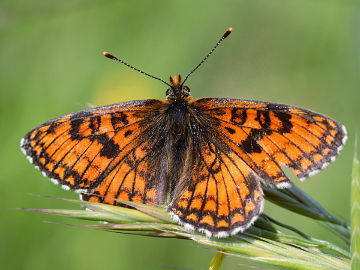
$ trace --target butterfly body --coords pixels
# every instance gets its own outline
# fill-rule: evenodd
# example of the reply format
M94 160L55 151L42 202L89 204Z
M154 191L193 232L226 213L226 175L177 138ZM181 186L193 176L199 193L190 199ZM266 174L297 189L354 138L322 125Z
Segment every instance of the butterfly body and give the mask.
M47 122L27 133L21 141L21 149L30 161L55 183L80 193L83 200L121 206L119 199L152 205L165 205L174 219L188 229L203 232L208 236L227 237L242 231L251 226L263 209L263 194L261 185L268 185L278 189L292 186L282 167L289 167L296 176L302 180L318 172L332 162L342 148L347 138L345 127L333 119L312 111L288 105L239 99L213 98L192 99L189 88L183 84L191 73L197 69L232 30L230 27L211 51L193 71L182 81L180 76L170 77L170 84L137 69L104 51L105 56L161 81L171 87L166 92L167 100L142 100L118 103L66 115Z

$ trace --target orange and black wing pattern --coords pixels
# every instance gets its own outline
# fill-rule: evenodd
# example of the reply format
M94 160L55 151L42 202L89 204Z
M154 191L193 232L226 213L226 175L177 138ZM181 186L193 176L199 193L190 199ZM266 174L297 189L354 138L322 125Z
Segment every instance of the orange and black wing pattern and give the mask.
M225 147L219 147L219 143L210 140L208 143L203 142L200 147L195 147L196 160L194 165L194 169L189 182L173 200L168 208L175 220L184 225L187 229L191 231L195 229L204 233L208 236L221 237L227 237L243 231L251 225L256 219L262 210L263 206L263 196L259 178L253 172L236 153L227 151Z
M196 100L191 103L194 108L201 111L209 118L213 120L225 143L266 183L280 188L289 186L291 182L282 170L283 166L291 168L298 177L302 180L317 173L335 159L347 139L345 127L333 119L314 112L296 107L280 104L245 100L213 98L205 98Z
M346 131L344 126L334 120L317 113L295 107L280 104L241 100L204 98L192 101L147 100L127 102L100 107L63 116L45 123L31 131L22 139L21 146L28 159L48 177L66 189L71 189L81 193L84 200L115 205L121 205L120 199L153 205L169 203L168 209L177 221L190 230L198 230L209 236L226 237L244 230L252 224L262 211L263 197L261 182L281 188L288 187L291 183L283 171L284 166L291 168L299 178L303 179L314 174L334 160L346 140Z
M150 118L157 114L159 110L163 105L163 101L157 100L145 100L139 101L125 102L101 107L66 115L48 122L32 130L22 139L21 148L30 161L55 183L61 185L65 189L72 189L84 194L82 199L113 204L117 204L116 199L120 199L151 204L164 200L159 194L155 192L155 188L158 183L155 179L157 177L153 170L149 168L149 163L154 166L150 151L151 147L142 134Z

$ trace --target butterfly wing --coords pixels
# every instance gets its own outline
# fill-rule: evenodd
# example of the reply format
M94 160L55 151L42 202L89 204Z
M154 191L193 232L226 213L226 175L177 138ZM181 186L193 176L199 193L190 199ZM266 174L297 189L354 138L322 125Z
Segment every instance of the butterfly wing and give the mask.
M268 183L280 187L290 186L290 181L283 171L282 166L290 167L301 180L313 175L333 161L343 146L346 140L346 130L344 126L332 119L317 113L292 106L254 101L230 99L203 98L192 102L192 106L203 113L214 121L218 127L222 137L227 144L254 172Z
M155 159L150 150L152 146L145 142L152 138L145 138L143 134L149 128L147 124L159 115L159 111L163 105L163 101L157 100L145 100L139 101L125 102L101 107L66 115L48 122L32 130L22 139L21 148L30 161L55 183L59 183L66 189L73 189L81 193L91 193L95 195L84 195L82 199L116 204L115 198L151 204L164 200L162 192L158 192L163 184L157 180L158 176L150 166L157 166L160 159ZM150 130L146 135L151 136Z
M183 161L179 179L171 179L177 183L174 189L170 188L172 201L169 206L169 210L177 220L188 228L202 231L209 235L224 237L242 231L252 224L262 210L263 198L260 179L278 187L288 186L290 181L282 170L282 166L290 167L300 179L310 176L333 160L342 147L346 139L346 129L334 120L313 112L294 107L278 104L239 100L219 99L200 99L191 102L189 106L193 119L188 122L187 129L193 129L185 141L189 144ZM163 156L168 132L165 119L168 115L164 111L164 101L154 100L147 100L115 104L64 116L46 123L28 133L22 140L22 149L29 159L33 163L46 175L67 189L74 189L83 194L83 199L111 204L119 204L116 199L128 200L150 204L160 204L165 202L170 177L178 174L173 171L167 175L168 158ZM174 159L175 164L182 160Z
M170 205L169 210L176 220L190 230L198 230L205 233L208 237L212 236L219 237L226 237L237 233L244 230L252 224L258 216L262 210L263 202L263 196L259 179L237 154L223 147L219 147L219 143L208 138L208 143L203 142L200 147L196 145L193 150L196 157L193 172L188 183L174 199Z

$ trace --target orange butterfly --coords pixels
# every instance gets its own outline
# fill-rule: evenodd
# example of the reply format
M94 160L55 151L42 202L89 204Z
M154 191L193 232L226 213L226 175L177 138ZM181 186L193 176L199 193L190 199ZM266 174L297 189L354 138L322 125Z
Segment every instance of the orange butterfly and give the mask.
M82 194L82 200L119 205L118 199L153 205L168 205L168 210L175 220L190 230L197 230L209 236L226 237L245 230L256 220L263 208L263 195L261 184L282 188L289 187L291 182L282 169L283 165L289 168L301 179L313 175L333 161L346 141L346 131L344 126L332 119L317 113L288 105L246 100L218 98L204 98L192 100L189 88L183 84L187 79L231 32L230 27L210 52L182 82L180 75L170 78L170 84L146 73L105 52L105 56L122 63L146 75L161 81L169 86L166 100L145 100L124 102L69 114L47 122L29 132L21 141L21 148L30 161L55 183L59 183L65 189L72 189Z

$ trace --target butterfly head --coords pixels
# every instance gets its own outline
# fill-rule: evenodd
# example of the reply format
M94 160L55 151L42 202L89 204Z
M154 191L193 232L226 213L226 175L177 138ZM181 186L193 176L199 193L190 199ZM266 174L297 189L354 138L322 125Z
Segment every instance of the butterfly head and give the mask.
M183 85L180 74L177 76L173 76L175 77L170 76L170 87L166 92L166 97L171 100L186 100L191 99L189 87Z

